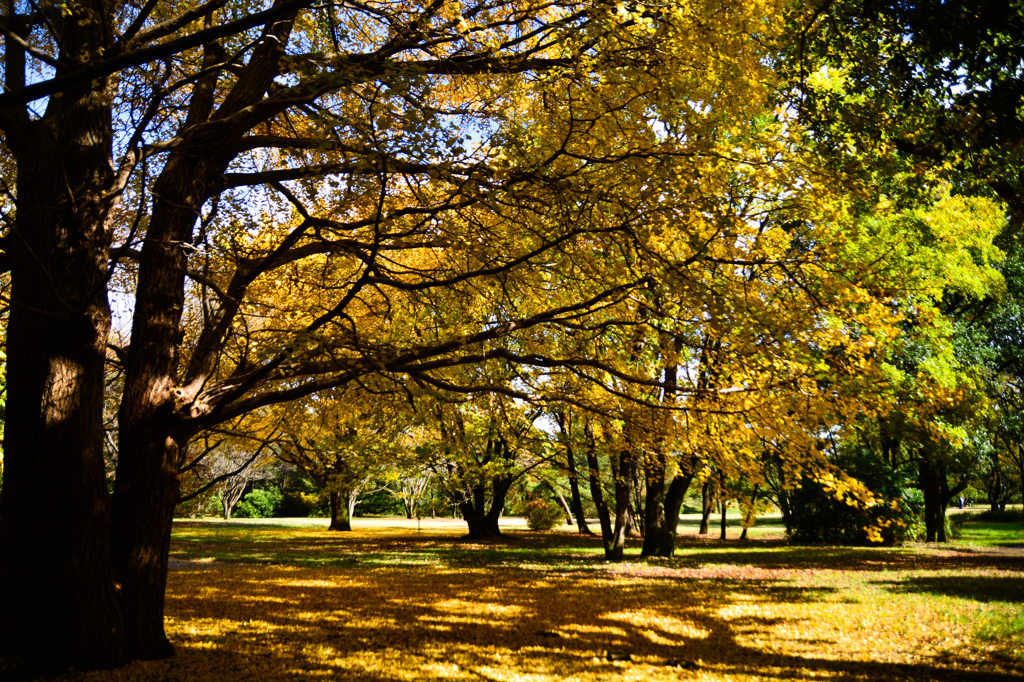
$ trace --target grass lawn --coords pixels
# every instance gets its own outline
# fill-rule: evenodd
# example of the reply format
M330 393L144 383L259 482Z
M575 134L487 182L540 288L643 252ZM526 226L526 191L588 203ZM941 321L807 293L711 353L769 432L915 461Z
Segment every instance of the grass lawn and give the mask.
M464 525L447 519L408 521L397 519L355 519L353 533L331 533L319 520L183 521L175 525L167 600L167 630L179 653L173 660L135 663L121 671L66 674L66 680L301 680L308 679L532 681L601 680L1024 680L1024 530L1020 525L967 523L963 539L939 549L920 545L893 549L788 546L777 523L759 521L748 542L699 538L695 518L685 518L677 557L670 560L641 560L636 542L621 565L604 563L599 541L565 532L533 533L519 520L508 520L504 540L483 544L463 541Z

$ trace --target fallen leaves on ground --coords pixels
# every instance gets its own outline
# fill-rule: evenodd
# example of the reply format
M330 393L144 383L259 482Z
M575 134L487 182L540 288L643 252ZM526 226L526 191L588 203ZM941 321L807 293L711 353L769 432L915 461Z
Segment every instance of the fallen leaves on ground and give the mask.
M543 549L528 549L531 536L477 549L488 558L473 566L456 555L475 551L450 536L394 532L330 533L319 529L276 529L246 537L222 538L231 551L249 552L242 545L260 546L266 556L296 556L320 544L334 565L319 568L303 558L297 565L189 561L170 573L167 596L167 630L179 653L173 660L135 663L121 670L67 675L65 679L96 681L173 680L309 680L338 678L366 680L471 680L548 682L558 680L973 680L1024 679L1024 666L972 641L971 615L1001 595L1010 609L1024 603L1020 560L919 550L821 550L816 567L814 551L751 545L706 550L685 545L678 559L606 564L591 554L588 544L570 536L545 536ZM185 526L172 552L192 558L222 550L206 545Z

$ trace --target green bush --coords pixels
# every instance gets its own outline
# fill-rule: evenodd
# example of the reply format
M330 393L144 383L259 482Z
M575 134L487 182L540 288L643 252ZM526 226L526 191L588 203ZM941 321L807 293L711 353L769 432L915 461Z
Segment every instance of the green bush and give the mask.
M563 509L559 506L552 504L545 500L540 498L530 501L526 506L525 515L527 520L528 526L531 530L551 530L561 523L564 523L565 517Z
M867 509L849 505L835 498L832 492L818 482L805 478L800 488L790 494L791 512L787 529L790 538L797 542L855 545L871 544L867 531L869 527L880 528L884 545L895 545L919 539L925 535L925 527L922 520L923 496L919 490L909 487L899 489L900 482L896 476L889 477L876 475L862 478L883 502Z
M236 507L232 516L240 518L267 518L275 516L283 501L283 496L280 490L273 488L268 489L255 489L248 493Z
M405 509L402 501L386 490L377 490L358 498L355 516L405 516Z
M280 505L275 512L275 516L284 517L307 517L311 516L319 501L318 496L314 494L301 492L289 491L283 493Z
M944 521L945 523L945 532L947 540L957 540L962 538L963 534L963 522L961 518L947 516Z

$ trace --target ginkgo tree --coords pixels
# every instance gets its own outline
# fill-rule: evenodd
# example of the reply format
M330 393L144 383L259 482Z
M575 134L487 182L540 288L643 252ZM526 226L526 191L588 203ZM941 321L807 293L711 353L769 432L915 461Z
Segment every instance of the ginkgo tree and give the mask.
M2 18L4 90L0 95L5 223L2 261L11 273L6 469L0 511L0 647L49 664L100 667L173 653L162 624L172 514L193 436L256 411L370 381L415 403L418 393L496 393L528 402L573 401L553 390L560 372L581 382L581 405L622 423L632 448L643 440L626 416L642 408L671 409L678 452L703 455L710 446L729 475L754 472L749 444L773 430L806 445L814 436L790 426L832 398L876 377L875 346L889 336L894 314L861 277L848 277L838 263L847 217L834 171L822 168L789 108L777 102L776 45L786 28L782 2L725 3L514 2L274 2L89 0L52 10L31 1L12 0ZM103 476L102 410L108 350L125 360L118 416L118 462L112 498ZM131 301L132 327L127 347L109 348L110 292ZM714 382L684 375L710 340L724 350ZM664 334L682 340L674 384L655 350ZM529 367L519 376L449 370L497 365ZM654 439L644 449L670 447Z
M354 386L347 390L339 389L287 406L286 425L278 457L282 460L299 467L315 481L329 500L331 519L329 529L339 531L349 531L358 500L410 459L413 442L404 433L413 420L407 406L397 405L393 399Z
M97 0L53 10L30 2L11 2L3 16L5 90L0 96L5 207L4 265L11 271L10 369L0 568L0 639L6 649L57 665L100 666L173 653L161 624L170 524L185 445L196 432L265 405L295 399L386 369L422 373L503 334L584 312L637 284L629 277L564 306L479 320L430 345L409 337L358 337L351 332L352 308L371 295L379 312L394 292L445 291L540 268L549 250L610 229L555 217L577 216L592 189L574 182L580 168L628 167L631 159L671 152L651 132L635 140L636 117L689 100L715 111L695 123L710 134L767 69L763 43L749 36L768 29L779 6L764 2L741 14L714 3L660 8L599 2L349 3L322 5L303 0L244 5L224 0L173 3ZM324 260L324 287L334 298L303 326L282 329L259 345L238 344L239 330L249 327L249 287L269 286L291 265L305 259ZM133 320L119 415L118 469L111 501L103 478L101 421L112 283L132 299ZM553 149L547 132L514 123L526 104L552 106L552 116L566 119ZM204 288L202 329L184 348L187 281ZM615 147L581 159L573 147L597 132L607 135L623 122ZM429 267L394 260L398 252L423 252Z

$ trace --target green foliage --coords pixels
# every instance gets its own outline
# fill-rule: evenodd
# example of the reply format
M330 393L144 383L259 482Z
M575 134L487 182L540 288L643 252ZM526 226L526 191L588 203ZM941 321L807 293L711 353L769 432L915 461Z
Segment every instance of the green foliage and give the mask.
M240 518L265 518L277 516L277 513L283 502L284 496L278 488L273 487L265 489L255 489L248 493L236 507L233 516Z
M275 516L291 518L292 517L308 517L314 515L314 511L319 503L319 496L314 494L295 491L284 491L282 495L280 506L276 510Z
M398 515L405 516L405 510L400 499L396 498L392 494L385 490L381 489L369 493L360 497L356 507L356 516L389 516Z
M564 522L565 518L563 510L558 506L542 498L538 498L531 501L526 505L525 514L529 528L532 530L550 530Z
M830 488L817 481L804 477L800 487L790 494L791 512L787 531L791 539L798 542L816 542L859 545L870 544L868 528L880 528L883 544L892 545L916 540L925 533L921 517L924 502L922 492L910 486L909 476L901 470L893 471L868 448L851 447L841 452L836 462L844 471L862 481L877 496L878 502L869 508L849 505L844 499L839 499Z

